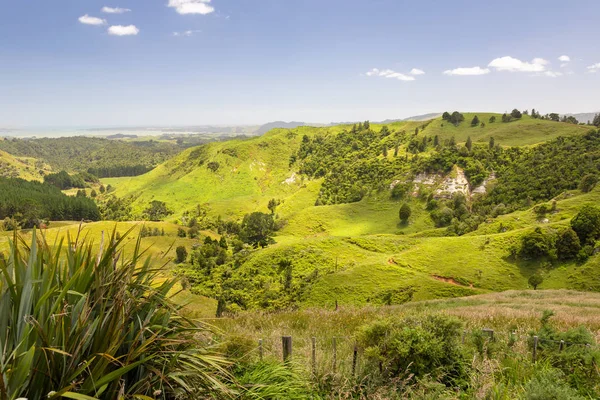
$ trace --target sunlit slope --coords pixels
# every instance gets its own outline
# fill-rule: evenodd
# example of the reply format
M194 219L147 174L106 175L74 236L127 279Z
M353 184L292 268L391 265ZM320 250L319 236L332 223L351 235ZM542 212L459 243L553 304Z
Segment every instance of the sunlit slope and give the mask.
M490 137L494 138L496 144L504 146L521 146L537 144L562 136L568 136L580 134L584 134L590 130L589 126L571 124L538 119L534 119L527 115L523 115L521 119L506 123L502 123L502 114L486 113L463 113L465 120L457 126L445 121L440 117L431 121L419 135L438 136L442 141L454 137L457 142L465 142L469 136L475 142L489 142ZM470 126L475 115L484 125ZM489 120L491 116L496 116L496 122L490 124Z
M25 157L16 157L3 151L0 151L0 176L6 177L10 177L41 181L43 179L43 175L49 172L49 167L43 163L39 163L36 159Z
M134 196L134 211L140 213L151 200L164 201L178 216L182 212L199 204L206 206L211 214L226 217L239 217L246 213L258 210L266 211L268 202L272 198L291 201L294 207L281 207L294 213L306 206L313 206L315 197L311 194L317 189L313 182L304 181L290 165L290 157L296 153L304 136L336 134L350 126L336 126L322 128L302 127L291 130L276 129L260 137L243 140L235 140L209 144L188 150L144 175L130 178L103 179L103 182L116 188L115 194L119 197ZM403 122L387 125L396 131L413 129L422 124L413 122ZM381 125L373 125L373 129L381 129ZM309 192L302 195L298 192Z

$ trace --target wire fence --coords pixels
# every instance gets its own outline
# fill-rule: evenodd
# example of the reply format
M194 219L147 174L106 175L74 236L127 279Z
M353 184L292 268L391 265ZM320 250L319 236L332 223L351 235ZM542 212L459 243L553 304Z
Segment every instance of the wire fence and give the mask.
M331 373L343 376L355 376L363 372L365 367L364 349L359 346L354 337L348 336L322 337L301 337L284 336L277 338L272 337L258 340L255 348L242 358L262 361L271 360L278 360L288 364L292 362L317 376L321 376ZM475 334L480 333L487 343L502 342L514 346L520 342L523 350L530 353L532 362L538 361L540 351L550 349L564 351L571 347L581 347L591 351L600 348L596 344L547 339L531 334L523 335L516 332L497 332L491 329L482 329L471 331L464 330L459 339L462 345L473 344Z

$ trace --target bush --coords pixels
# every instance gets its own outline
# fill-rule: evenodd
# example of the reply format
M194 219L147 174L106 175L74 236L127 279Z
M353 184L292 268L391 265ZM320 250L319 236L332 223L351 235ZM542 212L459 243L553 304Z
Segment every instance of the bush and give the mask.
M143 263L139 250L141 238L130 258L121 258L121 240L117 240L114 231L107 247L97 258L91 244L81 240L52 248L34 230L30 247L12 245L9 261L0 261L0 318L2 351L0 355L0 398L54 399L61 396L78 399L87 396L106 399L144 397L179 398L203 398L222 397L227 388L220 381L225 376L223 361L194 337L200 332L209 333L206 327L198 326L180 315L168 298L176 280L164 279L163 272L153 267L149 258ZM58 394L49 396L53 390Z
M600 208L590 205L584 205L577 215L571 220L571 227L577 234L582 244L598 239L600 235Z
M556 247L559 258L564 259L570 259L575 258L581 249L581 246L579 238L574 230L570 228L567 228L560 233L557 240Z
M188 253L185 247L186 246L178 246L176 249L176 263L182 263L186 261Z
M467 363L460 351L458 340L460 336L461 322L454 318L441 315L430 315L422 318L389 319L381 320L362 327L358 335L358 342L365 350L366 363L371 364L370 368L374 371L378 370L384 375L396 377L408 370L418 378L429 375L445 384L455 386L461 386L466 375L466 369Z
M586 174L581 180L579 187L580 190L585 193L589 192L595 187L598 182L598 178L596 175L592 174Z
M526 384L524 398L526 400L583 400L586 398L579 395L577 391L568 386L564 381L564 375L560 370L552 369L547 369L539 372Z
M519 252L520 257L527 259L544 257L549 256L553 256L555 253L555 249L554 244L550 235L543 232L540 228L536 228L533 232L528 233L522 236L521 241L521 246Z
M399 217L402 223L407 223L411 215L411 210L410 206L406 203L404 203L401 207L399 211Z

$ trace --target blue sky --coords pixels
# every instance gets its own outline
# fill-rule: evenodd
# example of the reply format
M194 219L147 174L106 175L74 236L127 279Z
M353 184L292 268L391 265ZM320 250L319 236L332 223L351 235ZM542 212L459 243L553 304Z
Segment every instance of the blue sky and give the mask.
M330 0L5 0L0 3L0 127L39 126L84 126L254 124L275 120L297 120L315 122L379 120L447 110L474 111L498 111L535 108L545 112L586 112L600 110L599 1L593 0L466 1ZM558 60L565 55L569 61Z

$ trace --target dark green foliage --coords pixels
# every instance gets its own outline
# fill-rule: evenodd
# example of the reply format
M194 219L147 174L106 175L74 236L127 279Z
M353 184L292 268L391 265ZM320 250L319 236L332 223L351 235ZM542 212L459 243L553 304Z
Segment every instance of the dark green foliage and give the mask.
M38 225L43 220L91 220L96 221L100 219L100 213L94 201L85 197L72 197L64 195L59 189L54 186L37 182L29 182L21 179L9 178L0 178L0 221L8 217L16 219L22 228L31 228Z
M431 213L431 217L434 222L436 227L444 227L450 225L454 216L452 208L447 207L443 207L445 208L435 210Z
M393 188L391 191L391 198L395 200L399 200L403 199L409 194L411 189L414 185L411 183L397 183Z
M188 254L187 250L186 250L185 246L178 246L176 249L176 263L182 263L186 261Z
M106 177L133 176L143 174L178 153L181 149L173 144L151 140L129 142L87 137L70 137L68 138L44 138L29 140L22 140L0 141L0 149L16 156L37 158L46 162L56 170L87 172L102 178Z
M597 126L595 127L600 127L600 113L595 115L593 121L592 120L592 125Z
M456 111L454 112L453 112L450 118L450 122L457 126L465 119L463 115L463 114L460 113Z
M598 176L595 174L586 174L581 180L580 185L579 183L579 188L582 192L587 193L591 191L596 185L598 182Z
M144 218L151 221L160 221L172 214L173 214L173 211L167 208L166 203L158 200L153 200L149 205L143 212Z
M184 228L180 227L179 227L177 232L177 236L181 238L185 238L187 236L187 232Z
M496 116L491 116L489 119L489 123L495 123L496 121Z
M536 228L535 230L526 234L521 237L521 246L519 252L519 256L525 259L532 259L550 256L551 257L556 254L554 239L552 235L544 232L540 228Z
M511 117L515 119L519 119L522 118L522 113L517 109L513 109L510 115L511 115Z
M511 122L513 119L514 118L510 115L507 115L505 112L502 116L502 122L505 123Z
M571 388L564 380L565 375L562 371L554 369L549 369L538 372L525 386L525 392L523 398L525 400L585 400L587 397L580 396L577 391Z
M471 126L473 126L474 127L479 125L480 123L480 122L479 118L475 115L471 122Z
M406 224L408 221L411 215L411 210L410 206L406 203L404 203L401 207L399 211L399 217L402 223Z
M218 162L214 161L207 163L207 168L211 170L212 172L216 172L220 167L220 164Z
M444 120L450 122L451 115L447 112L447 111L443 113L442 118Z
M127 221L132 219L131 214L131 206L132 198L118 198L114 196L110 196L105 200L101 201L98 205L101 216L103 220L118 221Z
M281 203L280 201L275 199L271 199L268 204L268 208L271 212L271 214L275 214L277 206Z
M143 225L141 229L140 230L140 235L142 238L146 237L150 237L165 236L165 232L163 227L163 229L159 229L158 227L152 228Z
M274 242L272 237L275 230L275 224L272 215L259 212L255 212L245 216L241 225L240 238L246 243L250 244L256 248L260 247L264 247Z
M584 205L577 215L571 220L571 227L577 234L582 244L598 239L600 236L600 208L590 205Z
M502 149L494 150L502 158L502 162L495 163L498 179L497 184L478 206L504 203L510 212L516 209L530 207L532 202L546 201L558 195L566 190L572 190L577 188L582 177L588 174L597 172L600 167L600 134L592 132L585 135L562 138L528 149Z
M470 136L467 139L465 146L468 149L469 153L472 149L472 140Z
M448 385L455 386L463 386L467 370L467 363L460 350L459 341L462 323L454 318L441 315L430 315L419 318L412 317L401 319L397 318L377 321L361 328L358 335L358 343L364 350L365 357L371 371L380 371L382 375L392 378L397 377L404 373L413 373L418 379L428 375Z
M86 184L82 177L77 175L73 176L70 175L64 170L54 174L49 174L44 177L44 183L52 185L62 190L74 188L85 188Z
M533 274L535 275L530 276L528 280L528 284L535 290L537 290L537 287L541 284L543 283L543 279L542 275L538 274Z
M373 190L380 190L390 183L393 177L409 169L403 157L389 159L380 157L384 145L388 148L403 140L408 141L407 133L392 133L382 136L381 132L376 132L359 125L355 130L342 132L336 135L319 135L311 139L307 137L302 143L297 153L299 172L313 178L325 178L316 205L348 203L360 201L366 194ZM423 146L422 140L414 138L414 149L418 150L419 146Z
M565 228L559 235L556 242L556 247L559 258L564 259L571 259L577 256L581 249L580 239L579 238L574 230L570 228Z
M293 265L292 261L288 259L283 260L279 261L278 266L279 271L283 276L283 286L285 291L290 291L292 287L293 269Z

